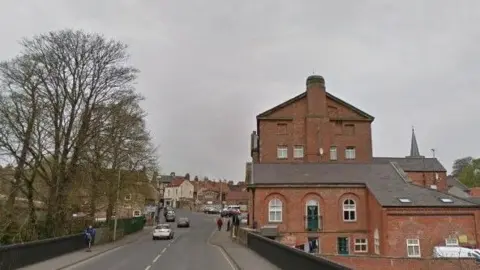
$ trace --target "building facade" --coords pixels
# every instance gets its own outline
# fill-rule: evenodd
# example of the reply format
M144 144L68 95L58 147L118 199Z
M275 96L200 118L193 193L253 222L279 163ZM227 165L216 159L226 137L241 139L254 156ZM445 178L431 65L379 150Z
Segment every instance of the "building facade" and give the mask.
M178 207L180 206L180 202L185 201L193 201L194 195L194 187L191 182L180 177L175 177L171 182L165 189L164 196L165 203L167 206Z
M251 134L251 151L252 161L246 164L246 178L249 194L250 224L254 224L266 236L313 253L349 255L367 255L420 258L432 256L433 246L454 245L477 247L480 242L480 207L475 202L448 193L446 170L436 158L426 158L420 155L414 131L412 131L412 144L409 156L398 158L372 156L371 126L374 117L325 91L325 80L319 76L310 76L307 80L305 92L257 116L257 130Z

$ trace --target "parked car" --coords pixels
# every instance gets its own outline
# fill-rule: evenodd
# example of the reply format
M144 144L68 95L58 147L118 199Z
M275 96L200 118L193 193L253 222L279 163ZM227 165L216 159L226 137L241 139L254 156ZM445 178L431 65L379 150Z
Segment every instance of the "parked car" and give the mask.
M157 226L156 226L153 232L152 237L153 240L162 239L173 239L174 237L174 233L169 224L161 224Z
M248 224L248 213L241 213L239 216L240 220L240 223L244 225Z
M165 218L167 215L167 213L172 212L174 212L174 209L172 207L168 206L167 205L164 209L163 214Z
M239 206L228 206L228 207L223 209L221 213L221 216L224 217L232 217L233 215L237 215L241 213L240 208Z
M206 209L205 207L204 213L209 214L220 214L221 211L217 208L213 207L207 207Z
M174 211L170 211L166 214L165 218L167 222L175 222L176 218L175 213Z
M182 218L179 218L177 224L177 228L186 227L190 227L190 223L188 218L184 217L180 217Z

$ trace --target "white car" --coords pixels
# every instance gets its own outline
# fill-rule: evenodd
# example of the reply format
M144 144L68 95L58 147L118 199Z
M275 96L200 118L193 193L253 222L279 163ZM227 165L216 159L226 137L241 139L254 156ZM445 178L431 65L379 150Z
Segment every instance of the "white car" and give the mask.
M174 233L170 226L170 224L161 224L157 226L156 226L153 232L152 237L153 240L162 239L173 239L174 235Z

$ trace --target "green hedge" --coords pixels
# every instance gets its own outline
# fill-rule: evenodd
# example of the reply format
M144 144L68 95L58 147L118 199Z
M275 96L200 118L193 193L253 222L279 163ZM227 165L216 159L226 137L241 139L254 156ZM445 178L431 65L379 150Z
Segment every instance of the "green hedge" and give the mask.
M126 234L130 234L141 230L144 228L146 222L146 218L143 216L139 217L136 217L124 219L118 219L117 222L117 231L123 231L125 235ZM109 225L109 229L113 230L114 226L114 220L112 220Z

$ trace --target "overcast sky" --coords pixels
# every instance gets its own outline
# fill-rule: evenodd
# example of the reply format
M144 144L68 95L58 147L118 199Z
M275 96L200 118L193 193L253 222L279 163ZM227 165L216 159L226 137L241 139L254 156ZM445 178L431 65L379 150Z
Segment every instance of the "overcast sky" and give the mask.
M72 28L101 33L127 43L132 57L132 63L142 71L137 88L147 97L144 106L148 113L148 124L159 150L163 172L189 173L238 180L244 180L245 162L249 160L249 135L254 128L256 115L304 91L305 79L314 72L325 77L328 91L376 117L373 127L374 155L379 156L404 156L409 154L411 126L415 125L421 154L431 156L430 148L436 148L436 155L450 171L454 159L468 155L479 156L480 74L480 0L378 1L265 0L261 1L196 0L100 0L69 1L65 0L3 0L0 4L0 59L5 60L12 57L19 51L18 40L23 37L66 28Z

